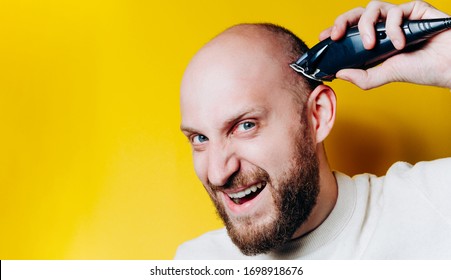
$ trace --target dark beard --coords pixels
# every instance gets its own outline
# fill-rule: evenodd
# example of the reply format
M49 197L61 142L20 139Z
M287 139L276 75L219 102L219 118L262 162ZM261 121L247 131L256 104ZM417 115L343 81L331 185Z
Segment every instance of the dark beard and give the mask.
M242 253L249 256L266 253L275 248L279 247L289 241L293 236L296 230L307 220L315 205L319 190L319 166L313 143L311 137L308 133L309 129L305 125L297 139L295 155L292 160L292 168L278 181L272 181L268 173L264 170L259 168L252 174L237 173L230 178L227 184L221 188L230 187L240 183L246 182L265 181L269 183L271 188L270 191L273 197L275 208L271 222L262 225L258 225L258 221L254 221L254 217L245 217L240 219L239 222L231 220L226 211L224 206L218 200L213 192L209 193L217 209L219 215L223 220L229 235L236 246L240 249ZM210 190L217 190L219 187L209 185ZM276 190L274 183L278 184Z

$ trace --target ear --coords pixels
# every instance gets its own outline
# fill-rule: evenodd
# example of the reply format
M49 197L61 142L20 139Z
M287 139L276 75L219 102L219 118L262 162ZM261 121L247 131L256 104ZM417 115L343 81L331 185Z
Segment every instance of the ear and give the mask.
M308 102L308 115L311 121L311 127L314 139L316 140L316 143L320 143L327 137L331 130L334 124L336 112L336 97L335 93L329 86L323 85L319 85L312 91L309 97Z

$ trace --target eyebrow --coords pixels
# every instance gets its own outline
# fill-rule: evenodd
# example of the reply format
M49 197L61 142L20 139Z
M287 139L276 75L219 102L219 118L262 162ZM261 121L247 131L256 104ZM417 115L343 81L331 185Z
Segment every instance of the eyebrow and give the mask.
M185 126L183 124L180 126L180 130L183 132L192 134L193 133L197 133L197 130L193 128Z
M267 113L267 109L266 109L262 107L253 107L249 108L245 108L239 111L226 119L223 123L220 129L221 130L226 130L232 125L239 121L239 120L244 118L250 115L264 115ZM187 133L198 133L198 130L196 129L182 124L180 127L181 131Z
M224 123L224 127L229 127L229 126L234 124L240 120L250 115L264 115L267 111L266 109L259 107L254 107L250 108L246 108L240 112L239 112L232 116L227 119L226 120Z

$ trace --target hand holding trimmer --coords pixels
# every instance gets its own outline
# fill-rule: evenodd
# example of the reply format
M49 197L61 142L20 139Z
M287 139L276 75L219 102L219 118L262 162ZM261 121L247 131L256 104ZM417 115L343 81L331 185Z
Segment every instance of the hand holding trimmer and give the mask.
M342 39L335 41L329 38L322 41L305 53L294 63L290 65L296 72L299 72L309 78L320 81L332 81L339 70L348 68L359 69L367 69L378 64L401 51L395 48L386 33L384 21L376 24L375 28L376 34L376 46L370 50L365 49L359 32L357 26L352 27L347 30L346 34ZM443 31L451 28L451 18L443 18L441 19L413 20L405 20L401 26L406 38L406 47L412 46L424 41Z

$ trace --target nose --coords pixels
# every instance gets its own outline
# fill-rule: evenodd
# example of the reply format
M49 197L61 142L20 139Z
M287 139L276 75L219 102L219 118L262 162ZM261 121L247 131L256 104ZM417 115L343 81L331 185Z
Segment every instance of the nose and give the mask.
M222 186L226 184L229 178L239 170L240 166L239 159L231 146L232 145L220 146L219 145L214 148L209 149L208 172L208 179L211 184L218 186Z

